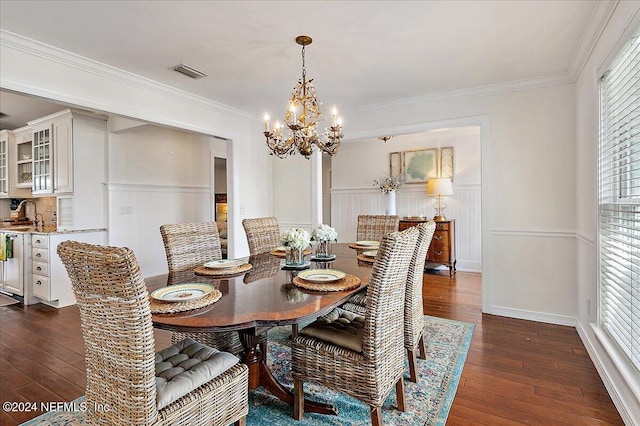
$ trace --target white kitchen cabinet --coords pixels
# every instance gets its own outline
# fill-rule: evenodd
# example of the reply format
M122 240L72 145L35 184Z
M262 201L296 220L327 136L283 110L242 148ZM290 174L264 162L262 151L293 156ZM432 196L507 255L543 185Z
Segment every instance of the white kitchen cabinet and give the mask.
M30 128L24 127L13 131L5 130L0 131L0 198L31 198L32 176L32 148L31 143L32 137Z
M4 229L1 233L9 236L13 242L13 257L4 261L0 261L0 290L15 297L23 301L24 305L28 305L41 302L38 298L34 297L32 293L31 278L31 237L30 233L12 232Z
M58 197L57 224L60 231L105 228L107 224L107 210L104 184L106 180L107 160L107 136L106 117L75 111L67 109L29 122L33 132L33 196L52 195Z
M0 198L4 198L8 197L9 187L8 177L9 173L8 161L9 157L9 140L14 138L12 132L3 129L0 133Z
M10 172L10 198L30 198L33 184L33 172L32 145L33 135L30 127L24 127L13 131L14 137L13 143L10 143L9 149L11 174Z
M32 129L33 135L32 145L33 159L33 176L32 191L33 195L52 194L53 190L52 183L52 174L53 172L51 159L52 127L50 122L47 121L34 124Z
M106 120L101 117L85 114L67 109L29 122L33 130L33 195L70 194L75 193L74 176L77 168L90 169L96 165L100 170L105 170L99 163L104 161L104 153L106 137ZM83 152L91 152L95 153L96 157L82 155Z
M106 244L106 231L97 230L66 233L33 233L31 240L31 283L33 295L40 299L44 303L58 308L75 304L75 299L70 280L65 268L57 254L57 247L62 241L71 240L102 245Z

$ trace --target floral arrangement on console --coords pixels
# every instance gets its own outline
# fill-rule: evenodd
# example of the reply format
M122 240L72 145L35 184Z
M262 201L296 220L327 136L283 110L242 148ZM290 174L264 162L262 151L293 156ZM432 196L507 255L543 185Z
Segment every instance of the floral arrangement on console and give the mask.
M289 247L300 249L303 249L309 245L311 237L309 233L303 229L299 228L293 228L284 232L281 237L281 241L284 246Z
M313 230L312 235L312 240L321 242L325 242L329 241L336 242L338 237L335 229L325 224L321 224Z
M392 177L388 177L380 180L374 178L374 182L373 186L378 186L381 191L382 192L387 194L396 191L402 183L402 181L398 179L390 178Z

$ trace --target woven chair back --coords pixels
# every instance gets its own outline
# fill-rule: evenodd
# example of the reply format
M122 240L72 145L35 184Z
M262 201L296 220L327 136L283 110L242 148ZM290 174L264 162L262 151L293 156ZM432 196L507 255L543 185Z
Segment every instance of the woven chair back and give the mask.
M255 255L268 252L279 246L281 241L280 229L276 217L264 217L260 218L244 219L242 223L246 234L249 247L250 255Z
M397 232L399 228L399 220L398 216L372 215L359 215L357 219L357 230L356 241L381 241L386 234L393 232Z
M377 364L387 364L391 366L402 364L404 356L404 340L403 327L406 281L411 258L415 249L419 231L413 227L405 231L390 233L382 238L377 257L372 269L371 275L367 289L367 301L363 341L363 354Z
M168 264L169 272L175 272L189 270L201 265L205 262L212 260L217 260L222 258L222 254L219 235L217 226L215 222L206 222L202 223L165 224L160 227L160 231L163 241Z
M415 227L418 231L418 236L416 246L412 256L408 272L405 299L405 347L412 351L417 345L425 326L422 291L423 285L423 279L425 260L436 226L433 220L420 224Z
M69 275L79 310L85 347L87 383L86 388L87 411L85 415L89 424L121 424L124 418L128 425L152 424L157 416L155 374L155 344L147 289L134 253L129 248L106 247L71 241L59 243L57 251ZM105 410L95 410L94 407L109 407Z

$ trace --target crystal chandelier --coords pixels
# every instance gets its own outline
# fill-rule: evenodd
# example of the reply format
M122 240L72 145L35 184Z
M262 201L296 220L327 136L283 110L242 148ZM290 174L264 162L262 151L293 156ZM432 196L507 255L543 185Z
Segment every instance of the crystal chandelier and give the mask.
M318 124L322 119L321 105L316 97L316 90L312 83L313 79L306 80L305 55L305 47L313 42L309 36L297 36L296 43L302 46L302 77L295 86L290 97L288 109L285 116L284 124L276 121L272 132L270 126L269 116L265 114L265 131L266 143L272 154L282 158L295 154L296 150L308 159L314 149L314 145L322 151L332 156L336 154L343 138L342 129L342 121L337 115L337 110L335 105L332 109L332 122L322 135L318 135ZM289 130L288 136L282 136L285 123Z

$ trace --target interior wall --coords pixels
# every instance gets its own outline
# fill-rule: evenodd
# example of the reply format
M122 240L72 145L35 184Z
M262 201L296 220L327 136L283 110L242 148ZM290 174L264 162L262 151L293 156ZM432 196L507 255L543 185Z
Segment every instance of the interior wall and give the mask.
M416 100L350 112L345 132L359 138L402 133L416 133L415 129L453 127L458 123L486 121L481 130L482 148L482 235L483 311L490 313L567 325L575 324L576 260L574 223L575 217L575 162L574 151L575 129L575 87L572 83L541 88L506 92L494 91L478 92L474 94Z
M226 160L222 158L215 157L214 166L215 166L214 179L214 192L217 194L226 194L227 190L226 167Z
M225 145L224 141L202 135L155 126L144 126L121 132L109 134L109 181L108 185L109 205L109 244L117 246L128 246L136 253L143 275L152 276L167 272L166 258L159 228L161 224L208 221L213 220L211 178L210 145L215 144Z
M640 2L621 2L617 6L593 51L577 82L576 101L576 198L577 295L577 329L613 400L627 424L638 424L640 420L640 374L624 357L617 353L598 324L598 262L597 187L598 183L597 170L598 135L598 80L620 49L621 44L640 31ZM608 346L610 351L604 349Z
M481 144L479 127L465 127L456 129L442 129L417 134L397 135L386 143L374 138L346 142L332 161L331 217L341 241L346 242L355 240L357 214L386 214L386 195L373 185L374 178L380 180L390 176L389 153L431 148L454 147L454 195L444 197L445 214L448 219L456 220L456 254L459 270L480 272L481 268ZM434 198L426 195L426 184L407 184L400 185L396 195L396 212L399 217L412 216L434 217Z
M312 196L311 175L312 171L311 160L297 154L283 159L272 156L273 174L273 215L277 218L281 231L294 227L300 227L310 232L316 224L312 223Z
M73 106L80 106L134 119L221 137L230 141L227 146L229 194L229 257L238 257L248 255L248 246L241 222L244 217L270 216L273 212L272 183L272 165L264 147L262 128L263 124L259 118L208 100L140 78L132 74L103 65L35 41L4 33L0 41L0 86L5 89L46 98Z

